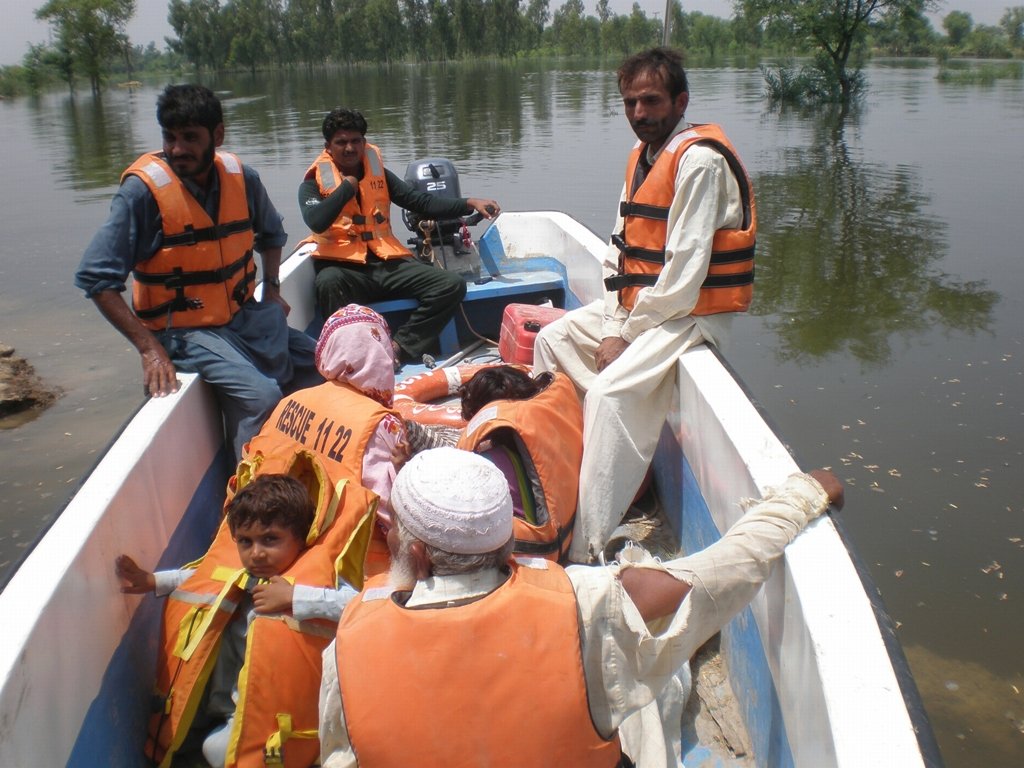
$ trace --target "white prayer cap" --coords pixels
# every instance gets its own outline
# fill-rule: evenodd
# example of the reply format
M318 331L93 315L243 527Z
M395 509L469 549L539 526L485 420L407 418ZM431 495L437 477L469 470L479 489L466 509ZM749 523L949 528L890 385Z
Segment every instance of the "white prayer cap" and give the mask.
M474 453L450 447L441 447L418 453L398 473L391 492L391 503L405 528L417 538L444 551L457 554L481 554L494 551L506 544L512 535L512 503L507 481L503 473L488 460Z

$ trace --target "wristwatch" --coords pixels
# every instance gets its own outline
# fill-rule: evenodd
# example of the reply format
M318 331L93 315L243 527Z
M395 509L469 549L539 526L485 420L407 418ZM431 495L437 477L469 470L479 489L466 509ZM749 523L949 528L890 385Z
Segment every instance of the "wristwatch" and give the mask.
M280 279L277 277L268 277L263 281L272 287L276 288L280 288Z

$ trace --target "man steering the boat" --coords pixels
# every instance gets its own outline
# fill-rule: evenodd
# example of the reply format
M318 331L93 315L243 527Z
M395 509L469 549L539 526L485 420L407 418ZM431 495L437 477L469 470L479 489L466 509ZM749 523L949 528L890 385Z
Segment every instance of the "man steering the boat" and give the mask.
M216 96L202 85L168 85L157 100L157 119L163 135L163 151L144 154L124 172L108 218L85 251L74 281L92 299L105 318L140 352L146 393L159 398L179 389L176 371L197 373L213 386L223 410L228 444L237 462L243 445L252 437L286 391L321 381L313 364L315 340L286 326L288 306L279 293L278 270L287 233L257 173L232 154L219 151L225 135L222 107ZM262 254L263 301L254 300L256 273L252 250ZM130 272L134 278L131 309L122 296Z
M299 190L299 204L303 219L312 232L305 242L316 246L311 255L316 273L315 284L317 304L322 317L328 317L339 308L351 303L366 304L386 299L413 298L419 305L392 337L397 370L404 361L418 359L430 350L465 296L466 286L461 276L418 261L391 231L390 220L391 203L434 220L455 219L475 211L488 220L498 215L501 207L493 200L474 198L451 198L422 193L384 167L380 148L366 142L367 120L356 110L337 107L327 114L322 124L324 149L307 170Z
M576 522L569 558L575 562L589 562L598 556L637 494L654 453L676 384L677 359L686 349L703 342L721 344L733 312L746 310L751 298L756 217L751 182L729 140L717 125L688 123L684 118L689 99L687 79L679 52L658 47L629 57L617 71L625 114L638 140L630 155L614 228L604 265L606 298L569 313L540 331L535 346L535 369L566 372L584 396L584 446Z
M634 545L626 548L611 566L561 566L540 558L513 559L512 501L504 474L483 456L444 446L417 454L399 472L391 493L395 523L388 536L393 558L388 581L371 582L345 609L334 642L325 649L319 707L322 768L425 765L677 766L682 709L689 689L688 658L752 599L789 542L830 505L843 504L843 485L826 469L791 476L749 510L720 540L699 553L662 563Z

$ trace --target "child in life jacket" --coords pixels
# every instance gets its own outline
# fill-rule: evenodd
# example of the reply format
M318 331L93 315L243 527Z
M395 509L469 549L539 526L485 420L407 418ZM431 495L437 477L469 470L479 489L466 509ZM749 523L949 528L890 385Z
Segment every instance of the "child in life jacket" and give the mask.
M238 677L245 657L247 632L255 614L285 614L297 620L320 619L337 622L346 604L358 593L348 585L334 589L293 584L282 576L306 548L306 538L314 519L314 505L305 486L296 478L283 474L267 474L256 477L236 494L227 505L226 520L241 563L251 578L239 608L224 631L217 659L205 691L204 706L193 722L188 741L201 738L204 758L215 768L225 766L226 753L238 702ZM152 572L142 569L129 555L121 554L115 561L116 574L124 581L120 591L131 594L154 593L162 598L185 584L197 569L193 568ZM181 751L190 751L187 743Z

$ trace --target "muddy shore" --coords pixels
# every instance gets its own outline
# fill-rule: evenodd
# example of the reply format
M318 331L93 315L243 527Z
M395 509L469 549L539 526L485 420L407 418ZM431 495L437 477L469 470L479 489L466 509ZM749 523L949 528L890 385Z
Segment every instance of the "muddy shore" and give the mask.
M0 343L0 428L15 425L4 423L8 421L23 422L25 416L29 416L34 412L40 412L53 403L63 393L58 389L47 386L38 376L30 363L15 354L16 350L10 346ZM11 418L17 415L23 416L16 420Z

